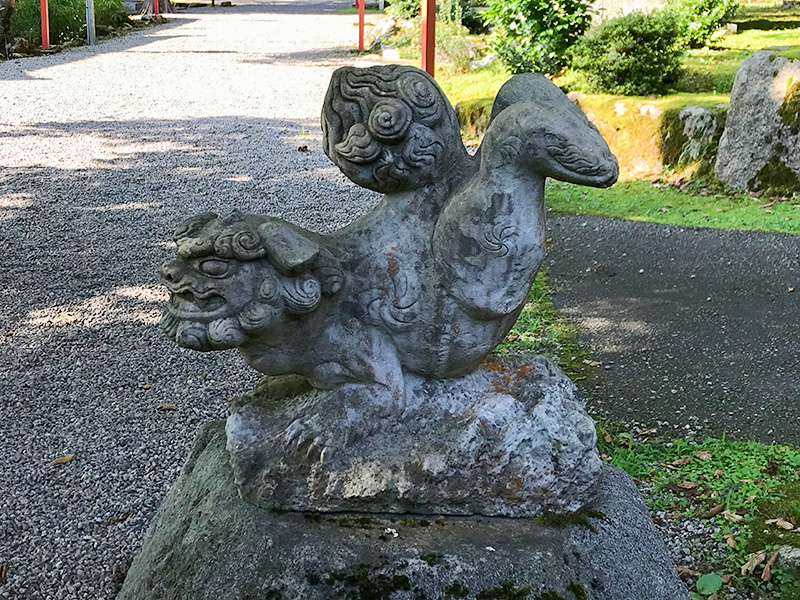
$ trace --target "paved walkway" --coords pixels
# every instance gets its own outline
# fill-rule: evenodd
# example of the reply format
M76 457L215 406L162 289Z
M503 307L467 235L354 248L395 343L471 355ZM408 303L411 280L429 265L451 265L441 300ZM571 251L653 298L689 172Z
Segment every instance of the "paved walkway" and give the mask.
M578 323L593 356L607 367L583 386L590 400L604 407L613 418L683 434L727 434L735 438L800 444L800 236L715 229L686 228L595 217L562 217L548 222L553 243L548 256L555 303L571 321Z
M169 240L177 223L196 212L233 208L275 214L320 231L334 227L362 213L377 197L348 183L321 151L318 115L332 70L354 58L334 49L355 45L355 17L334 12L349 5L347 0L318 4L296 0L239 4L235 8L195 9L170 17L171 23L58 55L0 63L0 366L0 565L8 565L7 581L0 585L0 598L35 600L113 598L112 571L134 555L153 513L180 468L198 425L224 416L226 399L251 387L257 376L233 353L202 354L178 349L155 326L165 294L157 282L158 266L172 255ZM47 466L55 457L75 454L67 465ZM162 402L178 404L174 413L156 409Z

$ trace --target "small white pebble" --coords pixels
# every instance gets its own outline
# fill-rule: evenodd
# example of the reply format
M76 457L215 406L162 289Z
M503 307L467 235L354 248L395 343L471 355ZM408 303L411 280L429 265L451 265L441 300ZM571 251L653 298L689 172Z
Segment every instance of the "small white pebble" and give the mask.
M644 272L644 269L642 268L643 269L639 269L638 273L641 274L645 273Z
M399 535L396 529L392 528L386 528L383 534L390 535L395 538Z
M488 546L487 545L486 550L490 552L495 552L495 548L491 547L493 546Z

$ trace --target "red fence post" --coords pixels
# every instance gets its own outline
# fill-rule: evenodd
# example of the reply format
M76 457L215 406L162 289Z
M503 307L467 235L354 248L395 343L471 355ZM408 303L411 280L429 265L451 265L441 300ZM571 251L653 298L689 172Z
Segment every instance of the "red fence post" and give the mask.
M422 59L421 68L433 77L434 75L435 49L435 18L436 0L422 0L422 6L421 10L422 14L421 41Z
M358 24L358 49L364 51L364 38L365 16L365 0L356 0L358 7L358 13L359 17Z
M159 13L159 0L152 0L153 2L153 13L154 15L158 15Z
M42 49L46 50L50 49L49 28L49 17L48 0L40 0L41 27Z

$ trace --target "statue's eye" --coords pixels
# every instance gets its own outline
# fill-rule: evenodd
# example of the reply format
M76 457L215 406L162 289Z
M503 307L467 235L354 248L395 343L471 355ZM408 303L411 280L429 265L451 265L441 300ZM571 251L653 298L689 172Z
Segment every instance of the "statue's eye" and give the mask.
M231 262L229 261L218 259L208 259L199 263L198 268L200 272L207 276L214 278L222 278L229 274L231 267Z

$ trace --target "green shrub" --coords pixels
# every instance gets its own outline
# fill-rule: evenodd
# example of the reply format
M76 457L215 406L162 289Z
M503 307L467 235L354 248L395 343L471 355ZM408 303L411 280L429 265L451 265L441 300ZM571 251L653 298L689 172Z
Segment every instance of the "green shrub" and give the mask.
M390 0L390 2L385 9L387 13L395 17L406 19L412 19L420 15L421 5L420 0Z
M83 0L49 0L50 42L56 44L79 37L82 29L85 25L85 4ZM41 44L40 0L18 0L11 20L11 29L13 37L23 37L33 44Z
M81 38L85 33L86 17L84 0L49 0L50 40L52 44L59 44L67 41ZM39 0L17 0L16 8L12 16L11 26L12 36L26 38L30 43L37 45L41 44L40 3ZM97 25L110 26L116 26L128 20L127 16L120 0L95 0L95 17Z
M461 74L469 72L469 63L472 57L474 46L468 41L467 36L469 32L466 27L453 23L437 23L436 44L437 53L441 53L449 64L450 71L457 74Z
M697 48L703 47L714 31L735 17L739 5L738 0L670 0L667 9L674 15L678 30L679 43L685 47Z
M95 16L96 24L108 27L115 27L121 24L130 21L122 4L121 0L94 0Z
M493 45L501 60L513 74L531 71L547 74L556 74L568 64L567 51L591 25L591 0L488 0L487 19L497 28L498 36Z
M642 13L636 12L606 21L597 27L592 38L583 37L573 48L572 69L578 71L585 91L614 94L635 95L666 94L677 82L681 73L681 53L676 47L678 31L674 18L667 12Z

